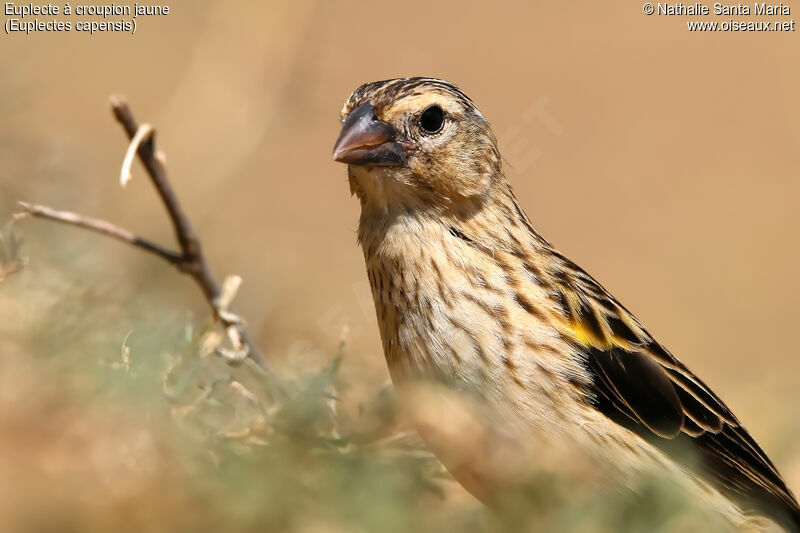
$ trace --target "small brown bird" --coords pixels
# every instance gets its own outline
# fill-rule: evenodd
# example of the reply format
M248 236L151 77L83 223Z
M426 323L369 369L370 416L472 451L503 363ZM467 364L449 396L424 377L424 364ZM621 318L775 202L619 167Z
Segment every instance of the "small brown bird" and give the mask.
M520 207L503 173L497 142L487 122L472 100L453 84L439 79L418 77L380 81L362 85L348 98L342 111L343 126L333 152L334 159L348 164L350 187L362 205L358 237L364 253L384 350L392 378L397 387L419 381L434 382L469 399L486 442L469 441L471 452L453 452L454 443L437 435L437 422L419 430L454 476L479 498L490 502L502 485L501 464L521 465L530 459L539 466L560 470L592 468L624 477L656 469L669 473L740 527L759 527L763 516L792 531L800 531L800 506L767 456L722 401L709 388L645 330L641 323L585 271L565 257L537 232ZM491 461L492 450L501 450L498 461Z

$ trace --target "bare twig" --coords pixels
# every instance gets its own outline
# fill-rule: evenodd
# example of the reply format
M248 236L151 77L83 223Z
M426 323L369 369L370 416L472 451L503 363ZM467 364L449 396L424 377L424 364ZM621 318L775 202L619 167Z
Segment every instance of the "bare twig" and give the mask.
M65 211L60 211L46 206L20 202L26 213L36 217L55 221L87 229L110 237L147 251L163 259L192 277L200 288L213 311L215 317L226 330L236 350L236 357L225 357L233 363L249 358L269 376L273 377L261 352L251 339L242 322L228 307L235 291L230 294L223 294L220 284L210 268L202 251L201 243L168 180L163 163L163 155L155 150L155 130L149 125L138 126L126 102L121 97L111 97L112 112L131 142L122 168L121 179L123 186L129 178L133 150L139 156L169 215L180 248L179 252L170 250L107 221Z
M185 256L192 259L202 256L200 242L190 222L181 208L178 200L168 180L161 160L156 156L155 143L155 131L139 144L137 152L165 206L171 219L179 245ZM112 111L117 121L121 124L130 140L135 137L139 127L124 99L115 96L111 98ZM219 293L219 287L213 275L208 271L201 274L205 279L203 285L204 291ZM194 261L198 266L205 265L205 261Z
M72 212L56 210L46 206L19 201L18 204L30 215L84 228L116 239L154 254L180 268L183 258L181 254L177 253L136 235L105 220L92 218Z

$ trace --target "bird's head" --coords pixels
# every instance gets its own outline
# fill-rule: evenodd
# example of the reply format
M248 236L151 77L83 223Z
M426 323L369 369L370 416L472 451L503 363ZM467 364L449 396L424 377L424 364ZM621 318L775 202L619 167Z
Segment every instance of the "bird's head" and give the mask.
M357 88L347 100L341 112L342 129L333 151L334 160L349 164L351 187L363 202L410 207L410 203L454 206L483 201L498 180L502 179L501 161L496 142L488 123L469 97L453 84L434 78L400 78L369 83Z

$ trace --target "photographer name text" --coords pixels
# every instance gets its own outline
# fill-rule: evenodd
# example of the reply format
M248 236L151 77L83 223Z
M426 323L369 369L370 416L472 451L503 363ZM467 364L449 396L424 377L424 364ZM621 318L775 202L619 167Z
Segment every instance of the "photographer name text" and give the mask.
M710 15L723 16L786 16L791 15L791 7L782 3L775 4L763 3L743 4L745 3L729 4L717 2L710 6L699 2L691 4L679 3L657 3L655 11L656 15L681 16L706 16Z

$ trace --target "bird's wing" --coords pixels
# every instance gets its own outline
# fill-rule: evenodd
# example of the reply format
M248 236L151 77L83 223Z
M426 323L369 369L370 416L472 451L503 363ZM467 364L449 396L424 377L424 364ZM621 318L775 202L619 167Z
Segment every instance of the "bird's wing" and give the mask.
M636 433L688 468L699 465L701 476L746 509L767 514L793 530L800 530L800 507L770 460L729 409L708 387L668 351L653 339L638 321L595 280L572 262L556 252L558 268L554 273L556 287L554 296L562 305L564 335L585 355L585 365L594 379L589 391L594 406L609 418Z

